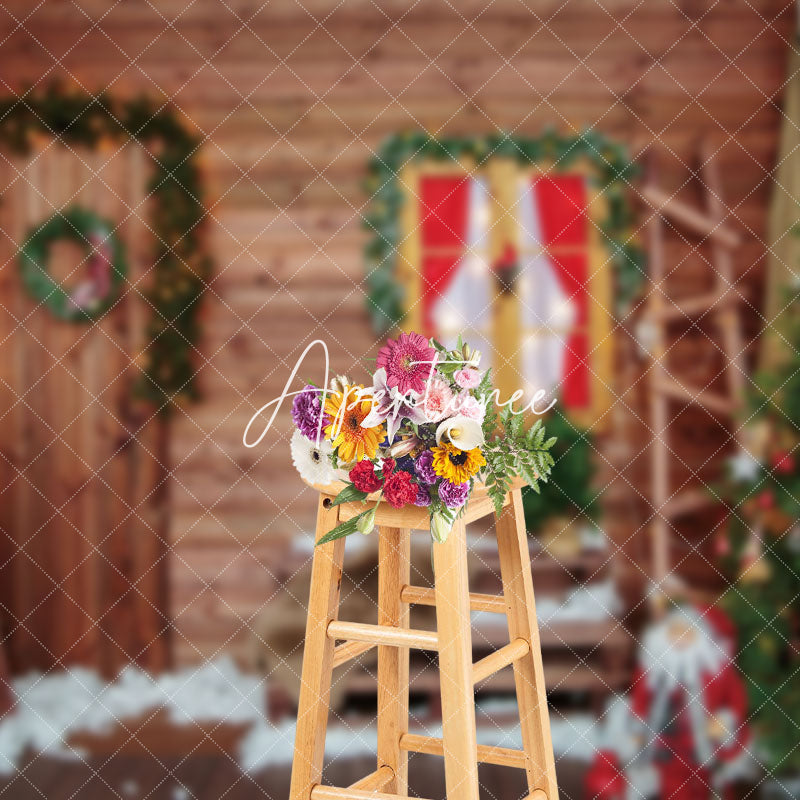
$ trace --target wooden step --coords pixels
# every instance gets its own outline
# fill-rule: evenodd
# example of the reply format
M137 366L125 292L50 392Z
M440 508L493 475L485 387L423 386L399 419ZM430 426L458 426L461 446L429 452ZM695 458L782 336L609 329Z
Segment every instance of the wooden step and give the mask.
M473 683L475 684L489 677L505 667L526 656L530 651L530 645L525 639L517 638L508 644L496 650L473 664Z
M730 248L738 247L741 242L741 238L737 233L703 212L674 197L654 185L646 185L639 191L642 198L664 217L684 227L701 236L712 238Z
M685 387L674 380L669 378L655 378L654 383L654 388L673 399L699 405L708 411L727 416L731 416L735 410L735 406L732 400L713 393L700 387L696 388Z
M391 626L387 626L341 621L333 621L328 625L327 634L329 638L337 640L361 642L377 645L403 647L408 647L426 650L438 650L438 637L436 632L399 628Z
M506 614L505 600L501 595L495 595L475 593L470 593L470 608L474 611L483 611L491 613ZM406 603L430 606L436 606L434 589L407 585L401 589L401 600Z
M663 307L652 310L649 315L651 319L666 321L684 320L688 321L705 313L710 319L719 311L728 309L733 305L743 302L744 298L734 291L728 290L722 292L710 292L694 297L670 301L666 300Z
M477 745L477 758L479 762L524 769L526 765L526 757L524 752L520 750L495 746L482 745ZM443 756L444 750L442 738L406 733L400 737L400 748L405 751Z

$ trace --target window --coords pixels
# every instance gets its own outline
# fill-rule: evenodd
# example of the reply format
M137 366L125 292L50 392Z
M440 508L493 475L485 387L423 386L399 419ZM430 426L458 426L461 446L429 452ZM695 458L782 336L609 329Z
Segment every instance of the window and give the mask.
M436 336L446 344L453 344L459 333L483 351L482 366L491 366L504 398L520 387L527 397L540 388L561 399L562 407L577 421L587 424L599 421L610 403L613 316L611 266L600 225L603 197L592 188L589 169L575 166L564 172L546 171L497 157L480 170L422 163L406 167L400 178L406 197L401 220L398 272L405 289L405 327Z

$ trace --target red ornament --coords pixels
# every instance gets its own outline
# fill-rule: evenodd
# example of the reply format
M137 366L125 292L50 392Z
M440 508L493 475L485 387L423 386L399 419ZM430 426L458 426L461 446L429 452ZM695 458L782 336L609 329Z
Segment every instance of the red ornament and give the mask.
M772 459L772 469L778 474L790 474L794 472L796 464L793 454L787 451L782 451L775 454Z
M765 489L756 496L756 500L759 508L763 510L769 510L775 507L775 497L774 492L770 489Z
M731 551L731 547L730 540L726 532L723 532L716 537L714 543L714 552L717 558L723 558L729 555Z

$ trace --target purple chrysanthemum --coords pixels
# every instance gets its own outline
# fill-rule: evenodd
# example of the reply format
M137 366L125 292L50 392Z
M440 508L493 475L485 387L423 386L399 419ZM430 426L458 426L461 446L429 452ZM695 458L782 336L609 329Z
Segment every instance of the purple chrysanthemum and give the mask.
M424 450L416 459L414 465L414 469L420 481L429 485L435 483L438 478L433 469L433 454L431 450Z
M329 416L322 413L321 398L321 390L308 384L303 390L294 397L291 413L294 423L303 435L310 440L315 441L319 430L320 416L322 416L322 430L330 421Z
M431 499L428 488L425 486L417 484L417 496L413 504L419 507L427 507L431 505Z
M458 508L464 505L469 495L470 487L469 482L459 483L452 483L446 480L442 480L438 488L439 496L448 508Z

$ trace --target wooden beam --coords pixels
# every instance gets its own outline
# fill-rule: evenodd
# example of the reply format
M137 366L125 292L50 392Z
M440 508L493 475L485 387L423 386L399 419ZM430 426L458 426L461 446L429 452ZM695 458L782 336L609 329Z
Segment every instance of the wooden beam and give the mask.
M384 790L389 782L395 777L394 772L388 765L383 765L376 770L358 781L355 782L348 787L349 790L377 792Z
M350 641L346 641L336 647L334 651L333 668L336 668L372 649L375 645L366 642Z
M342 621L333 621L328 625L327 634L329 639L364 642L373 645L387 645L401 647L410 647L427 650L438 650L438 636L436 632L411 629L404 629L388 626Z

